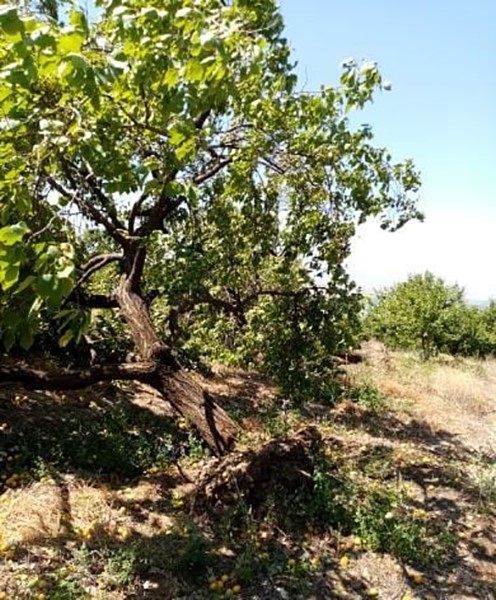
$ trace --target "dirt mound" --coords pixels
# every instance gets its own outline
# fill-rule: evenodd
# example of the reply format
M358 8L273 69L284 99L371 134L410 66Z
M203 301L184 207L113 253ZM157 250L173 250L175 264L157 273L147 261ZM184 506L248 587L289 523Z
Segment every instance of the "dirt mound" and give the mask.
M311 486L315 452L320 447L322 440L320 433L316 427L307 427L297 432L292 438L287 437L271 441L257 450L249 450L228 455L202 476L197 486L194 503L195 511L222 509L238 502L241 497L248 506L256 509L262 506L269 497L278 496L286 496Z

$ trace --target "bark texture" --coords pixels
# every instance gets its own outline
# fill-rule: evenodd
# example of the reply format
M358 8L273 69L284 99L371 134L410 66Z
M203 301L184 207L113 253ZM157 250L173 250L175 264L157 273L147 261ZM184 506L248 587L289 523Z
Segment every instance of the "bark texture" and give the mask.
M212 400L190 373L181 366L174 357L170 349L157 334L150 316L149 307L141 292L133 282L133 266L127 275L122 276L120 284L114 294L122 316L128 325L142 361L154 363L156 367L153 377L147 382L160 392L178 413L192 425L214 453L221 456L233 446L238 430L238 426L225 411Z

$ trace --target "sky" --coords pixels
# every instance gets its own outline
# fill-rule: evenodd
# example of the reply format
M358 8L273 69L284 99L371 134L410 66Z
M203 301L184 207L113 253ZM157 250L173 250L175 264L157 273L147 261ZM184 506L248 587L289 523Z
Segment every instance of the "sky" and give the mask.
M349 57L377 61L383 77L392 82L392 91L378 95L372 107L366 110L359 122L372 124L378 145L389 147L395 160L412 157L422 176L420 206L426 216L425 223L410 223L396 233L384 232L372 223L362 227L354 241L348 269L360 286L369 291L403 280L410 274L429 270L447 281L464 286L467 299L484 300L496 294L496 0L425 0L279 0L302 87L308 90L318 89L320 85L335 85L339 78L341 61Z

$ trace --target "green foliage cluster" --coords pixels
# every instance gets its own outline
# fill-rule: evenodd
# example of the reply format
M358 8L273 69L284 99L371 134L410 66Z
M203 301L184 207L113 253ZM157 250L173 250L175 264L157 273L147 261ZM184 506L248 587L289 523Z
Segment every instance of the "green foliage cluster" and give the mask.
M444 280L428 273L410 276L407 280L381 292L368 308L364 320L364 335L382 340L390 347L420 351L425 359L442 352L454 355L485 357L496 352L496 305L493 301L484 309L468 305L465 300L462 288L456 285L447 285Z

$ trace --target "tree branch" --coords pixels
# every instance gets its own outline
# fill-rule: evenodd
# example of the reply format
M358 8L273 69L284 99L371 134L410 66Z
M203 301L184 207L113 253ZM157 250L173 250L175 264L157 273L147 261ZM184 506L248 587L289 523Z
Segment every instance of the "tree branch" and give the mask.
M86 161L85 162L84 167L81 171L84 181L89 187L94 196L99 200L101 204L113 225L118 229L124 229L123 225L118 219L114 204L111 198L108 197L104 192L95 175ZM76 166L73 163L71 166L74 170L78 170Z
M112 309L120 307L117 302L113 297L103 294L93 294L80 290L74 290L69 296L66 302L67 303L75 302L84 308L91 309Z
M123 255L119 253L109 253L95 256L88 261L82 268L83 273L78 280L75 285L75 289L79 288L86 281L96 272L111 263L116 262L122 259Z
M218 161L208 170L198 174L193 178L193 183L198 184L202 183L206 181L212 177L222 169L233 161L232 156Z
M70 201L74 201L85 216L91 219L96 223L103 226L112 238L116 240L121 245L125 245L127 241L127 237L123 235L122 231L106 218L106 216L90 203L86 201L79 191L69 191L52 176L48 174L46 177L47 181L54 190ZM72 181L75 187L77 187L76 182Z
M6 367L0 367L0 384L21 384L25 389L48 390L60 390L81 389L100 382L116 380L136 380L144 382L151 381L158 367L153 363L121 363L112 365L100 365L81 370L69 370L55 373L24 367L18 367L10 369Z
M194 120L195 128L198 129L202 129L203 126L207 119L211 113L211 109L209 108L204 111Z
M135 233L135 223L136 219L139 215L142 206L145 201L149 198L150 194L146 192L143 192L133 205L132 205L128 221L128 230L131 235Z

